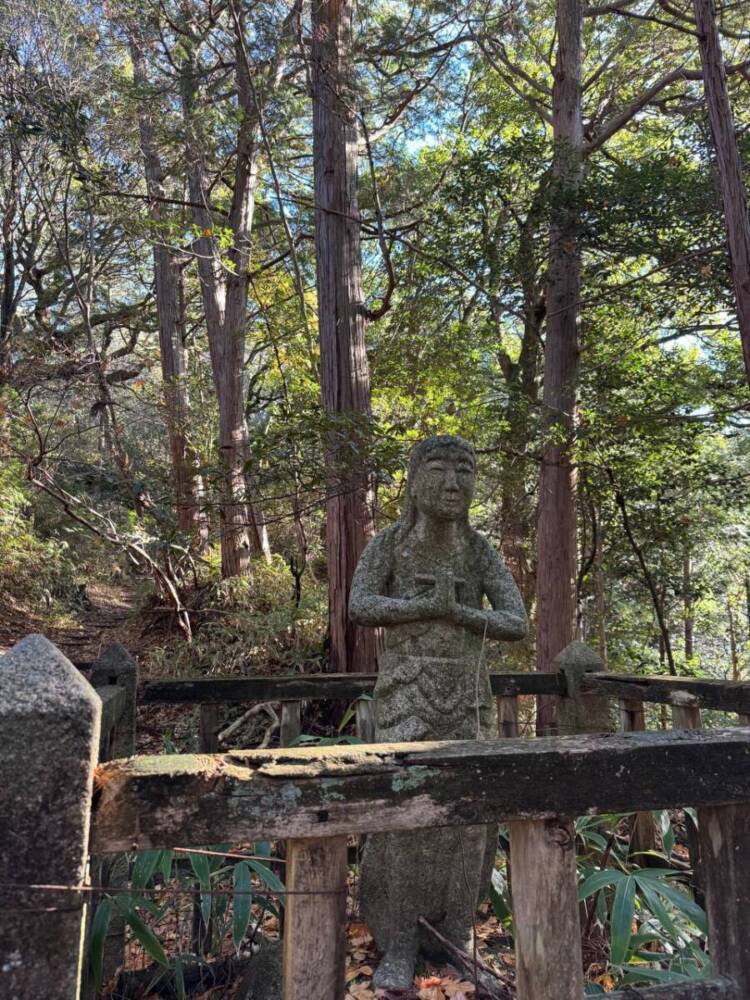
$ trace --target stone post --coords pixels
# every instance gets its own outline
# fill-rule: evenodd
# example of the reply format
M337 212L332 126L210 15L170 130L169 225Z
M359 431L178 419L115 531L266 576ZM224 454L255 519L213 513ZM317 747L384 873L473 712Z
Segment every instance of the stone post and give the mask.
M101 703L92 687L63 655L41 635L24 637L0 662L0 730L3 742L0 757L0 879L3 901L0 911L0 995L6 1000L75 1000L79 995L85 903L83 894L69 891L47 892L30 890L29 885L81 886L85 878L94 768L99 740Z
M560 735L588 733L603 733L616 731L614 709L608 697L593 693L585 693L581 691L581 681L584 674L604 672L604 665L597 653L583 642L577 640L572 642L559 653L554 661L560 671L565 675L567 683L567 696L560 699L557 730Z
M136 721L136 706L138 671L137 664L128 651L121 643L115 642L105 648L92 666L90 678L94 688L106 685L114 685L124 688L126 697L125 705L119 722L116 727L111 756L114 759L131 756L135 753Z

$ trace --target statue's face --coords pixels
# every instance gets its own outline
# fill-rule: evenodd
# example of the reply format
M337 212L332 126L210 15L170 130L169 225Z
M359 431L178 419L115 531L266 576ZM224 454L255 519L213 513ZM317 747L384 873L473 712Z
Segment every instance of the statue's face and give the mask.
M430 516L446 520L466 519L473 495L475 482L475 469L473 457L463 449L449 446L432 451L419 468L415 481L411 487L411 494L419 511Z

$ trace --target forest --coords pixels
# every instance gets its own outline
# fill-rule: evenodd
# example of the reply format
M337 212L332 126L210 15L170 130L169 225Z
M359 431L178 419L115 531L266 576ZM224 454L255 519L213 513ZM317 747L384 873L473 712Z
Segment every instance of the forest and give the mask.
M750 224L746 189L750 158L750 12L744 0L373 0L371 5L342 0L2 0L0 36L0 653L29 633L43 633L74 662L91 660L114 638L138 658L141 679L376 673L381 648L377 630L356 626L347 613L353 574L368 540L400 517L411 448L431 435L458 435L474 445L478 478L469 518L503 556L529 617L523 641L486 650L491 670L554 673L558 654L574 639L587 643L608 673L739 682L750 678ZM581 850L598 857L612 878L588 883L588 989L595 992L705 972L698 903L654 875L689 856L689 821L665 810L655 815L650 848L663 867L631 867L628 820L578 821ZM197 709L139 705L139 752L193 753L200 745ZM126 917L143 961L181 970L149 907L134 901ZM345 741L354 709L310 702L302 708L302 742ZM226 720L242 747L276 745L280 711L242 713L237 705ZM519 723L525 736L555 732L555 704L526 698ZM674 962L645 963L636 930L648 908ZM510 926L504 869L496 870L486 918L500 937ZM475 982L452 987L429 969L413 993L429 1000L474 995ZM222 955L221 914L203 912L202 960ZM140 890L173 864L153 851L135 861ZM186 884L218 884L226 869L200 853ZM353 1000L372 997L367 970L350 977ZM365 930L353 932L359 970L371 960ZM240 871L274 889L270 867ZM666 727L665 709L652 708L650 725ZM703 724L726 724L717 710ZM610 890L622 912L607 911Z

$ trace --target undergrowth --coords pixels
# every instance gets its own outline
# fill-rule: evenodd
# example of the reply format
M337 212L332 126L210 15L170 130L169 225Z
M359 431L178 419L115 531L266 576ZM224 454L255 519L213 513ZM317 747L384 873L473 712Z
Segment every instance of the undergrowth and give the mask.
M193 624L194 638L190 645L177 637L151 649L147 657L146 670L150 676L178 676L195 673L223 674L319 669L323 658L327 615L327 588L309 575L305 576L299 603L295 599L293 577L281 556L274 556L271 562L254 561L252 576L219 580L218 570L210 559L211 578L189 597L189 610Z

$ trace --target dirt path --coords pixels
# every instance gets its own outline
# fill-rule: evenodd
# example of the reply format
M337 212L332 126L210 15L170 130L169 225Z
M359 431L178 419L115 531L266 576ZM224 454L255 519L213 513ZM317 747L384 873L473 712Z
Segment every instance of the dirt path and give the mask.
M137 653L141 645L140 630L134 616L134 598L130 589L120 584L92 583L87 586L73 624L62 627L50 624L44 608L13 612L12 608L4 611L0 629L0 655L27 634L38 632L46 636L73 662L91 661L97 657L103 646L119 640L133 653Z

